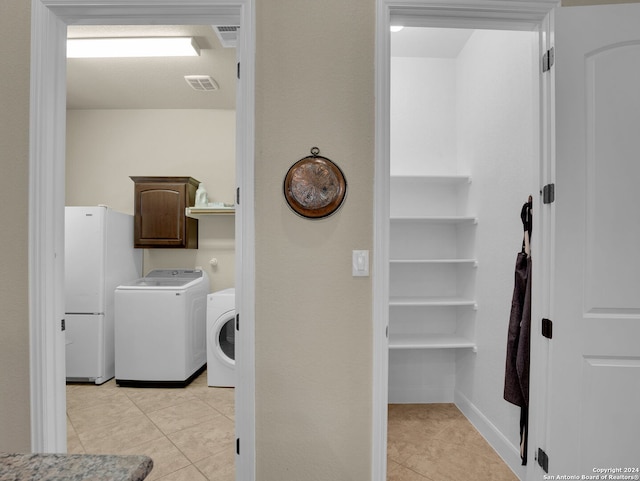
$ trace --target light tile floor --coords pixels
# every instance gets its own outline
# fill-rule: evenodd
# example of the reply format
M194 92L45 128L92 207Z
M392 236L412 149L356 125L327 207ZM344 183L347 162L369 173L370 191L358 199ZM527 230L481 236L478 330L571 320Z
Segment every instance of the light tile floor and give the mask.
M388 411L388 481L518 481L516 476L454 404L391 404Z
M121 388L112 380L100 386L85 384L67 384L68 453L146 454L154 460L154 467L147 481L234 481L234 389L207 387L206 371L184 389ZM388 481L517 481L517 478L457 408L452 404L421 404L417 405L390 405L388 429Z
M67 403L68 453L143 454L150 456L154 462L154 468L146 480L171 481L233 481L235 477L234 389L230 388L219 388L207 387L206 371L184 389L123 388L116 385L113 379L100 386L88 384L67 384Z

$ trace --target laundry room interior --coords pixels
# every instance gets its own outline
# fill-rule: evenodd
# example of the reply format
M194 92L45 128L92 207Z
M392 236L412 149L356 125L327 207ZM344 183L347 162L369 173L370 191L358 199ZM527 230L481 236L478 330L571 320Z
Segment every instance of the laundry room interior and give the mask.
M67 58L67 99L65 204L68 208L107 206L108 216L122 212L133 230L136 210L146 216L145 206L136 206L148 183L157 191L184 194L180 228L187 245L146 245L136 232L136 242L145 247L134 248L133 232L126 233L128 245L139 257L139 275L120 281L115 294L115 373L107 368L106 379L71 375L74 364L83 364L82 358L69 359L72 344L87 333L77 334L76 324L67 322L67 440L69 453L131 453L143 451L154 458L153 480L178 471L189 478L234 479L234 360L235 284L236 109L236 33L207 25L143 26L69 26L68 39L122 37L191 37L200 52L193 57L121 58ZM196 288L180 288L197 283L197 332L161 331L162 310L175 312L175 306L138 289L159 286L156 292L178 296ZM140 309L152 311L154 304L158 311L146 316L153 325L137 323L135 330L124 312L133 308L125 296L134 296ZM205 338L204 316L217 316L209 324L219 324L219 353L212 353ZM157 340L157 349L144 355L136 352L143 341ZM184 373L173 374L180 357L195 357ZM170 290L164 274L188 278ZM65 249L73 255L83 249L67 238ZM153 363L157 372L138 374L144 364ZM180 342L196 346L197 355L189 351L184 355Z
M427 430L416 425L416 406L455 405L522 480L524 473L519 456L521 409L503 399L507 340L517 254L523 249L524 229L520 214L530 195L534 197L531 254L535 260L536 247L535 205L540 176L539 111L539 37L537 32L459 28L392 27L390 70L390 150L389 345L388 398L390 406L388 435L389 472L402 466L426 476L437 476L438 456L426 459L417 452L432 453L458 441L436 434L437 448L418 438L406 435L409 429ZM408 418L401 416L405 405Z
M130 176L168 176L191 177L204 184L210 203L235 204L235 142L236 48L222 48L210 26L141 26L131 27L69 26L69 37L109 35L152 36L166 35L195 37L201 45L199 56L181 58L68 59L68 78L66 164L66 205L106 205L120 212L134 214L134 184ZM144 249L144 272L159 268L201 267L208 272L213 292L234 286L234 215L203 215L198 217L198 249ZM194 73L209 73L219 87L215 91L194 91L182 77ZM179 77L174 75L174 69L183 72ZM196 70L207 64L206 72ZM211 259L217 259L217 265L211 266ZM109 72L117 66L117 72ZM99 90L106 86L107 92Z

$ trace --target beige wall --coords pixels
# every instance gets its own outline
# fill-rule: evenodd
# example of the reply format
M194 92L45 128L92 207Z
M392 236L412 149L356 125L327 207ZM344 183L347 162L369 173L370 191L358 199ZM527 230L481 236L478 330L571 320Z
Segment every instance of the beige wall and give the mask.
M0 30L2 37L0 49L0 218L3 226L0 230L0 322L0 451L28 451L30 447L29 368L28 277L28 141L29 107L30 9L30 2L21 0L11 1L3 0L0 4Z
M371 462L372 317L371 279L351 277L351 249L372 249L374 139L374 0L337 0L311 1L289 0L260 0L257 6L256 131L256 379L257 478L265 480L368 480ZM299 217L288 208L282 194L282 181L290 165L307 155L313 145L342 168L348 183L347 199L341 209L328 219L313 221Z
M71 110L67 112L66 175L66 205L90 205L105 204L119 211L132 214L134 210L133 199L134 184L129 176L191 176L202 182L208 191L210 201L233 203L235 194L235 111L229 110ZM202 267L209 276L211 292L234 286L234 216L207 216L199 219L199 249L146 249L144 259L144 273L155 268L189 268ZM218 259L218 266L213 268L208 261L213 258Z

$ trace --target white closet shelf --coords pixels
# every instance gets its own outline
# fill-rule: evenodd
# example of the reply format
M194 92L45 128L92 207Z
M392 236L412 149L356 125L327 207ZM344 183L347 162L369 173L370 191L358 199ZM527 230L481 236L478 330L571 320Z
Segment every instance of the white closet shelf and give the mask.
M452 175L391 175L389 179L393 182L413 182L448 183L452 184L459 183L470 183L472 178L468 175L460 174L456 174Z
M477 267L477 259L456 259L452 258L450 259L391 259L390 264L451 264L471 264L475 267Z
M460 335L454 334L439 334L417 335L395 335L391 334L389 340L389 349L399 350L400 349L454 349L465 348L476 349L476 344L471 340Z
M390 220L396 223L400 222L421 223L431 223L436 224L440 223L451 224L461 224L470 223L477 224L477 218L473 216L414 216L412 217L391 217Z
M452 307L465 306L477 308L477 304L475 300L471 299L451 297L391 297L389 301L389 306L424 307Z

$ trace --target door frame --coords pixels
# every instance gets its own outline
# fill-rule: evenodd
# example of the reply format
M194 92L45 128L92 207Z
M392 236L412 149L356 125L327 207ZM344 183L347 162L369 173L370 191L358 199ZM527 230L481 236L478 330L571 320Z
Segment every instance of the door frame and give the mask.
M550 12L559 5L559 1L485 0L472 1L454 0L376 0L375 88L376 98L375 166L374 183L374 233L373 246L376 253L373 264L373 331L372 480L382 481L386 480L387 462L388 348L389 248L390 225L389 221L390 181L390 25L437 27L479 28L540 31L540 51L545 51L550 40L549 25ZM554 91L549 79L545 79L541 84L539 114L541 182L547 183L553 176L551 147L549 143L549 129L553 127L550 99ZM533 447L540 430L544 431L544 420L536 417L540 395L531 398L530 417L537 420L530 426L529 445ZM548 241L548 235L543 239L538 231L534 233L539 250L538 262L544 272L552 254L550 241L543 252L542 243ZM549 309L549 284L542 288L543 280L541 276L536 282L540 296L539 312L546 313ZM532 362L531 373L532 386L537 385L544 375L543 369ZM532 336L532 357L536 358L541 352L537 336ZM527 479L533 479L535 462L531 459L527 468ZM552 213L541 214L538 219L544 218L545 228L550 225Z
M238 337L238 350L236 398L236 435L243 440L242 458L236 456L236 479L250 481L255 479L255 416L254 319L255 281L254 168L255 0L136 0L31 0L31 59L29 189L29 291L31 430L31 448L33 452L66 452L65 335L61 325L64 315L64 239L66 96L66 25L137 24L188 24L239 23L238 58L242 60L242 75L238 82L236 126L236 182L241 194L236 210L236 274L237 310L243 317L242 330Z

